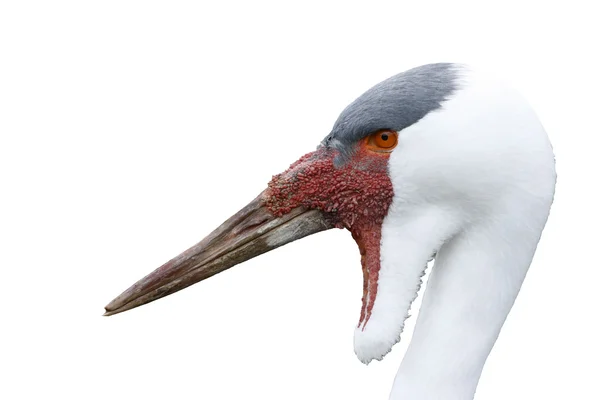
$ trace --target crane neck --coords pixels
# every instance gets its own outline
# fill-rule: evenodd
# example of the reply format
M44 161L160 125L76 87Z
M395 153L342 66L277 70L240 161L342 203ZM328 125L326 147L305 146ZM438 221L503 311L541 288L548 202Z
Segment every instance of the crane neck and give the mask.
M500 332L502 326L517 296L533 256L541 230L537 233L522 224L507 223L498 219L482 221L458 233L446 242L438 251L416 324L412 340L399 369L393 387L390 400L408 399L413 400L467 400L473 397L486 360Z

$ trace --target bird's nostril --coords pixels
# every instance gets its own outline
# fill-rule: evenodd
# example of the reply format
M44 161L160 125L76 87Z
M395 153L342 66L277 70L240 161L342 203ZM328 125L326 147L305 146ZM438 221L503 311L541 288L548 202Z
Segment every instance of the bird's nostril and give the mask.
M271 214L263 210L259 210L259 212L246 220L239 225L234 228L232 232L234 235L238 235L243 232L252 228L255 228L268 222L276 218Z

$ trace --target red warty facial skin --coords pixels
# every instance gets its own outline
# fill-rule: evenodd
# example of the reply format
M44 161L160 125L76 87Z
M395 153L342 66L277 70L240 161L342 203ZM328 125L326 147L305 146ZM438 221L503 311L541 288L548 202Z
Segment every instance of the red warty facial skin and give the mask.
M362 306L359 327L364 321L363 330L370 317L376 296L380 264L380 249L381 227L393 197L393 188L388 175L387 165L390 153L381 153L368 150L365 144L361 144L354 155L343 166L336 168L333 162L334 158L338 155L337 151L323 148L303 156L286 171L273 177L266 193L266 205L274 215L280 216L299 206L323 211L330 216L336 227L350 230L359 247L364 278Z

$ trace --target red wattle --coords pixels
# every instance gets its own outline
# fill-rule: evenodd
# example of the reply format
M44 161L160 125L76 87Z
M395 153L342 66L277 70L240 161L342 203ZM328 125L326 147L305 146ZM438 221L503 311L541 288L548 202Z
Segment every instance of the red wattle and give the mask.
M337 154L334 150L321 148L314 152L306 154L293 164L284 172L274 176L269 184L266 196L266 205L275 216L282 216L298 206L314 209L318 209L327 213L338 228L348 228L359 247L364 278L362 307L359 325L363 324L363 330L370 317L376 296L380 265L380 252L381 226L393 198L393 188L389 178L387 168L389 153L378 153L370 151L364 144L359 147L354 155L340 167L335 167L333 161Z

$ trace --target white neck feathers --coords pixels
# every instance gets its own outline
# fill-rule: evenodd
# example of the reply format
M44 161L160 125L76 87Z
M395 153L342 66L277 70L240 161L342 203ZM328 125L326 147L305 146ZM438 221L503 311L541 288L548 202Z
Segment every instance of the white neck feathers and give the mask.
M420 287L420 280L428 259L437 252L436 258L411 342L396 378L390 399L395 400L472 400L485 362L518 293L532 259L553 199L555 176L553 153L544 130L529 107L520 96L500 82L464 69L461 89L437 111L430 113L420 121L400 132L400 141L390 159L389 172L396 195L382 227L380 286L369 324L355 333L355 351L363 362L382 358L399 339L411 303Z

